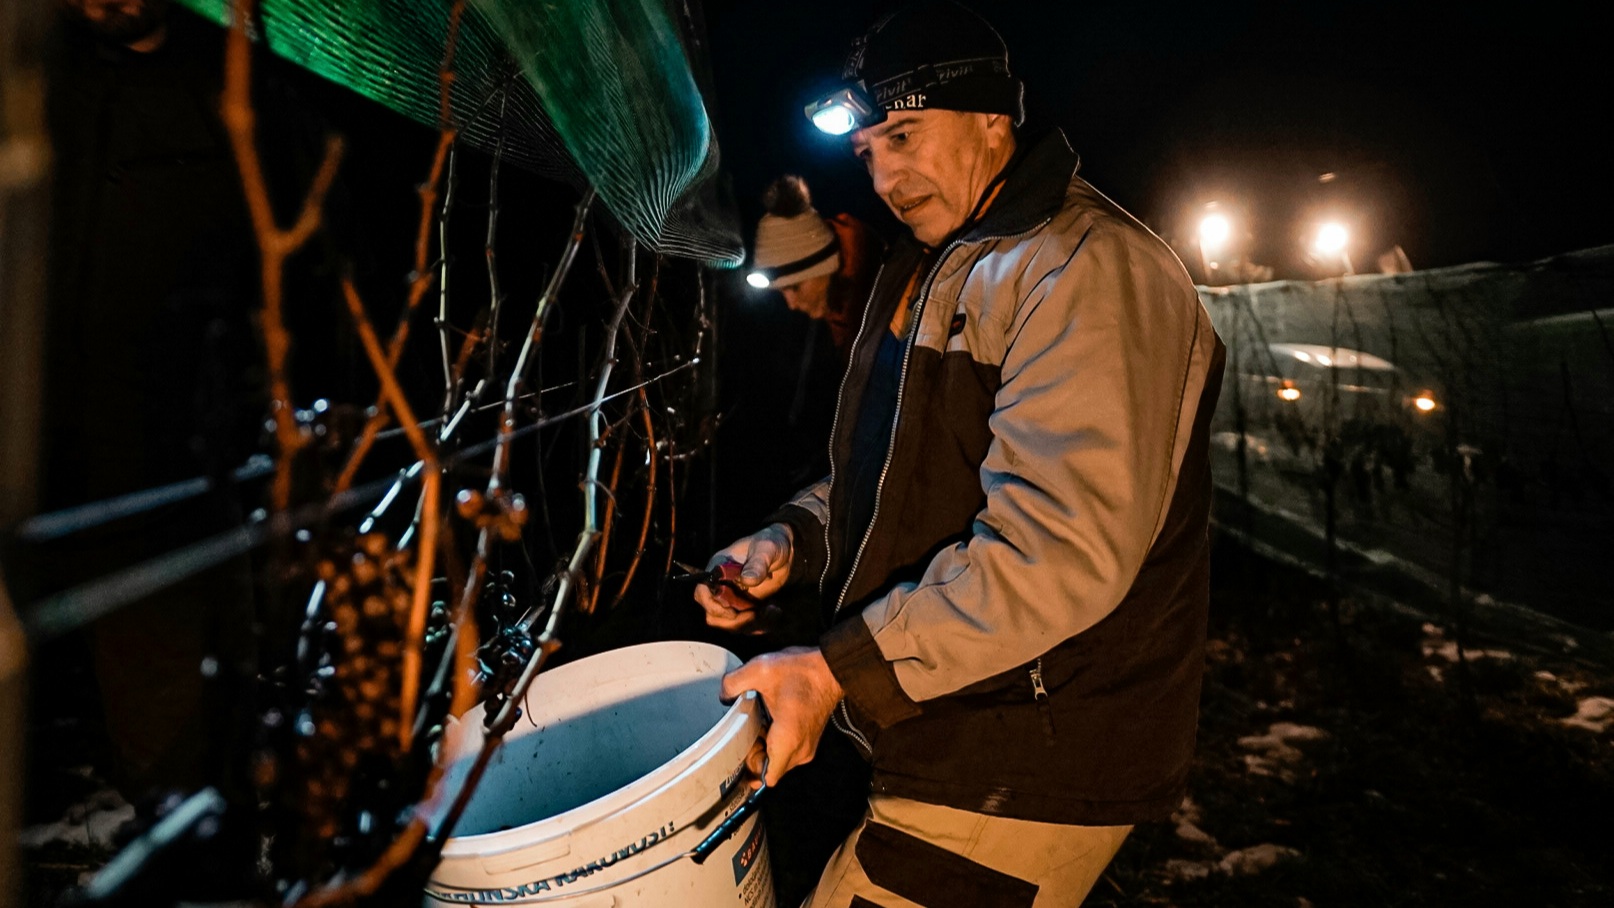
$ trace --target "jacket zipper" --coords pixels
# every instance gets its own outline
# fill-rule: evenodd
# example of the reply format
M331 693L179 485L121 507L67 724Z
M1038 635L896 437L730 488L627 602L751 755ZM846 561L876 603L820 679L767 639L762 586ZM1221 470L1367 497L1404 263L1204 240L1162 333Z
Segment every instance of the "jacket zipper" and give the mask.
M835 483L835 466L834 447L847 381L851 371L849 364L842 377L837 396L829 443L830 476L825 493L825 507L826 519L823 524L823 533L825 548L825 556L819 584L820 595L826 594L832 559L830 528L832 520L828 519L830 503ZM870 298L865 301L859 327L850 350L856 352L869 320L869 304L885 267L883 262L878 269L870 291Z
M1042 659L1040 656L1030 670L1030 678L1032 685L1034 698L1040 702L1048 700L1048 692L1045 686L1042 671Z
M855 574L873 527L878 518L883 487L891 463L902 405L903 396L913 345L911 341L905 347L899 380L897 401L893 410L891 432L881 472L877 481L876 494L873 510L849 571L839 593L831 618L832 623L844 607L846 593ZM946 257L958 244L955 240L937 259L919 292L914 304L914 310L909 320L911 338L917 337L924 306L932 281ZM872 745L851 720L844 697L838 707L845 724L835 723L844 732L853 738L872 757ZM821 591L826 584L830 558L826 557L825 580L821 580ZM868 320L868 307L865 306L864 325L860 327L858 341ZM826 522L826 551L829 545L828 526ZM840 401L838 397L836 419L838 423ZM832 453L831 486L833 486L833 451ZM843 391L847 375L843 374Z
M1051 747L1055 745L1055 730L1049 696L1043 677L1043 659L1039 657L1029 672L1034 700L1037 704L1045 737L1045 743Z
M831 713L833 724L842 732L853 739L867 755L872 756L872 746L866 736L861 733L852 722L846 702L844 697L839 704L836 711Z
M900 421L907 375L915 340L919 331L924 309L932 283L941 265L962 242L955 239L937 258L921 287L914 303L914 310L909 319L910 339L905 345L888 445L876 486L876 496L871 516L839 594L831 618L832 622L844 607L846 594L855 575L868 541L877 522L885 483L894 453L896 436Z

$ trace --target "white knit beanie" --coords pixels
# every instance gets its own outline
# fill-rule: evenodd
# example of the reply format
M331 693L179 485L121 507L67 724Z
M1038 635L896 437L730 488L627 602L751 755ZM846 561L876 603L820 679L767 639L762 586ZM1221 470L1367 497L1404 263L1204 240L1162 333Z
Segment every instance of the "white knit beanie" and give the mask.
M767 211L758 222L753 260L753 287L760 284L759 275L767 280L767 287L774 289L790 286L816 276L833 274L840 266L836 234L812 206L808 189L801 177L788 175L775 181L763 197Z

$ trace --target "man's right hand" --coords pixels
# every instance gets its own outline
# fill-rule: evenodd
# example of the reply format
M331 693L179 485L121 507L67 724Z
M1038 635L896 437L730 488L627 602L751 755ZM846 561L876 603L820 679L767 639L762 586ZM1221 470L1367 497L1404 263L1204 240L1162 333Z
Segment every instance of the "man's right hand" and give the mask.
M707 565L710 570L725 562L739 562L743 567L736 583L751 599L764 600L780 590L788 579L793 550L793 534L787 525L775 523L756 533L738 540L712 556ZM719 597L706 583L695 586L694 599L704 609L708 626L739 633L764 633L779 610L774 606L753 607L734 596Z

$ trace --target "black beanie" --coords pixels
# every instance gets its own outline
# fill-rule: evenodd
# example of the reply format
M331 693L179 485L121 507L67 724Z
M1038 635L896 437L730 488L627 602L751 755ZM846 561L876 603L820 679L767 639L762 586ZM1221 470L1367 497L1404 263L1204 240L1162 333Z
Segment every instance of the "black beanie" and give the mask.
M1023 85L1009 72L1007 47L998 33L984 19L952 0L925 0L908 5L876 22L865 34L854 41L841 77L848 82L861 82L875 105L887 111L906 109L941 109L1010 115L1017 126L1024 120Z

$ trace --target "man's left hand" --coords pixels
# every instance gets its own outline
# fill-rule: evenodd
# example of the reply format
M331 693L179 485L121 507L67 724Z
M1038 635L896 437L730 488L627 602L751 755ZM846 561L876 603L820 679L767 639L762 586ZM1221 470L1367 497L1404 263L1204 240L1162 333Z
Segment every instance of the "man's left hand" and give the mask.
M817 745L832 712L843 696L843 691L818 648L793 647L760 656L723 677L722 698L730 702L749 690L757 691L773 720L766 737L767 772L766 785L773 786L791 768L812 761ZM751 770L760 775L761 765L752 765Z

